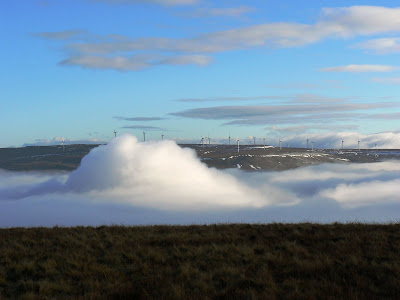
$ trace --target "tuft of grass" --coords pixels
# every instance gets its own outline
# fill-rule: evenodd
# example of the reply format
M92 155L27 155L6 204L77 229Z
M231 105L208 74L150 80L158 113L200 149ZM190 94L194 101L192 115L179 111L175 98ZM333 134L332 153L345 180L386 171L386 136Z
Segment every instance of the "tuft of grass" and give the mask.
M126 299L138 298L211 299L217 298L276 299L400 299L400 224L336 224L322 225L305 223L301 224L275 224L259 225L237 224L193 226L157 226L135 227L113 226L59 228L20 228L0 229L0 299L107 299L111 298Z

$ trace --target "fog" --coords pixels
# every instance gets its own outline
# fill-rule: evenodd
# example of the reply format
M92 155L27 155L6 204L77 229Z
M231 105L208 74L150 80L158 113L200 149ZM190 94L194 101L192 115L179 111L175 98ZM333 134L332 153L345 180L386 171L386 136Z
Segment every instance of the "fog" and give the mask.
M171 141L140 143L132 135L124 135L112 140L109 144L95 148L83 159L80 167L73 172L14 172L0 171L0 227L23 226L54 226L118 224L132 225L147 224L194 224L240 222L348 222L352 221L371 222L389 222L398 221L398 212L400 208L400 162L394 161L366 164L327 164L277 172L247 172L235 169L223 171L209 168L197 158L195 151L180 147Z

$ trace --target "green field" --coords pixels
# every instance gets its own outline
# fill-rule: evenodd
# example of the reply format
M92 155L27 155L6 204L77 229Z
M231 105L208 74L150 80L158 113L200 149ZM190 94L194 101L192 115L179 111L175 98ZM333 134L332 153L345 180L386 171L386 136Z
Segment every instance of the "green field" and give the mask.
M381 225L353 224L341 224L321 225L305 223L301 224L175 226L124 227L120 226L103 227L43 228L20 228L0 229L0 298L41 299L130 299L151 298L180 299L216 298L273 299L400 299L400 224Z

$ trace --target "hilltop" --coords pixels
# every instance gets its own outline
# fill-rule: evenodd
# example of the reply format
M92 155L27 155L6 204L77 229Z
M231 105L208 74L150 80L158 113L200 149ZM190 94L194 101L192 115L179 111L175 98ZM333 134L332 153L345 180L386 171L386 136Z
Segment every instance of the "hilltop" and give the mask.
M355 162L359 163L376 162L389 159L400 159L400 150L360 150L349 149L345 150L323 149L318 149L314 150L302 148L278 148L270 146L244 145L240 147L239 153L236 146L220 145L212 145L180 144L181 147L194 149L201 161L210 167L214 167L218 169L239 168L247 171L268 170L284 170L291 169L303 166L325 163L338 163ZM20 148L0 148L0 168L8 170L19 171L46 170L58 170L71 171L76 169L79 165L83 157L92 149L100 145L79 144L77 145L66 145L64 150L62 146L31 146Z

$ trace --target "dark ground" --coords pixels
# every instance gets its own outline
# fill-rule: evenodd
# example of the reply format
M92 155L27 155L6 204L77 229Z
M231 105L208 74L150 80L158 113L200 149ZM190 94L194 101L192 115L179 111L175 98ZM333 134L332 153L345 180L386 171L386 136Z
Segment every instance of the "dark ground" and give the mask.
M234 168L240 168L248 171L263 170L285 170L308 165L312 165L324 163L338 163L355 162L359 163L374 162L390 159L400 159L400 150L346 150L342 151L325 149L325 150L320 149L313 151L309 149L299 148L282 148L282 149L270 147L265 149L261 146L256 146L244 145L240 147L240 152L238 154L236 146L220 145L186 145L181 145L181 147L188 147L196 150L200 159L210 167L214 167L219 169ZM0 169L19 171L42 170L61 170L70 171L76 169L79 165L83 157L92 149L99 145L66 145L64 151L62 146L31 146L20 148L0 148Z
M308 299L400 299L400 224L384 225L344 224L318 225L306 223L302 224L234 225L121 227L29 228L0 229L0 299L12 299Z

